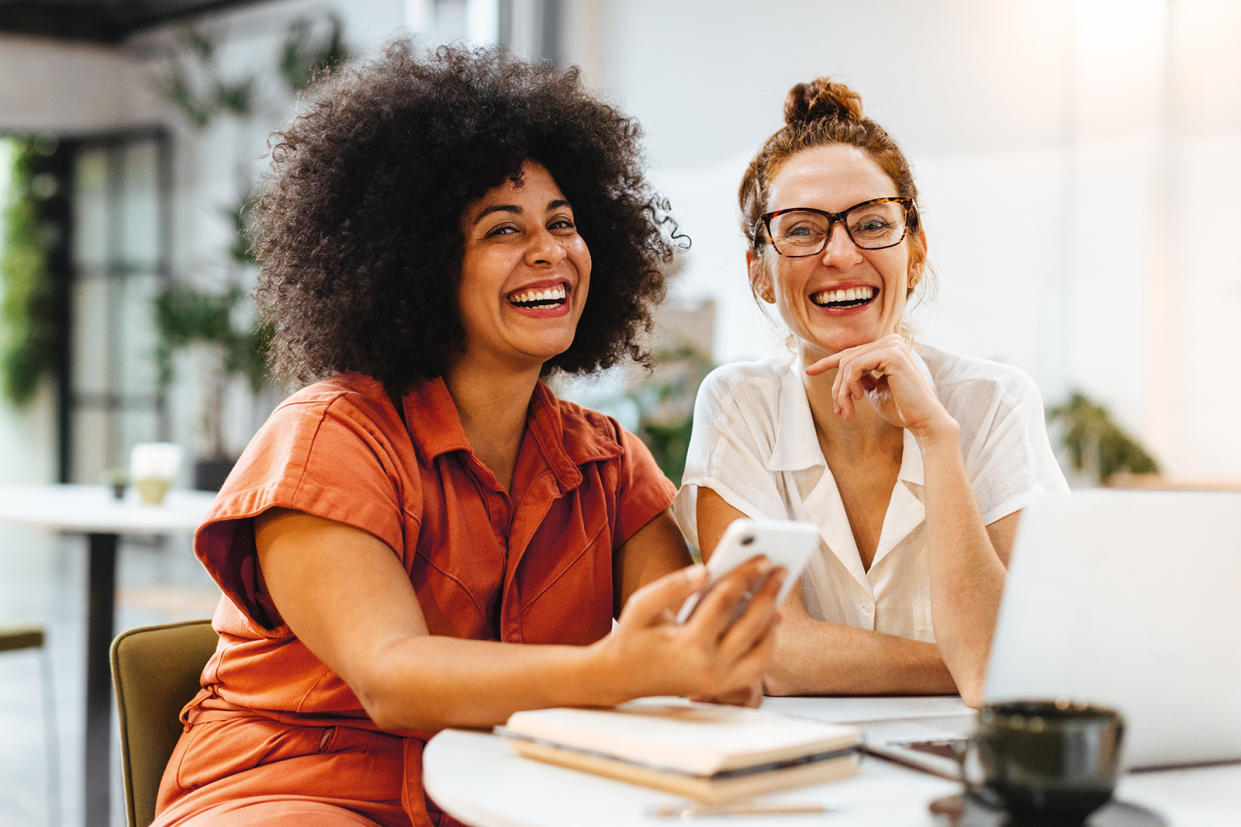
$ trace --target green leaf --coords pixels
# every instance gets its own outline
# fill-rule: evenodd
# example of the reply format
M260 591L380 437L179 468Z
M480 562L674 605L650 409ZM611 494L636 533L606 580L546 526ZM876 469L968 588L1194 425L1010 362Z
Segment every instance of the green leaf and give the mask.
M1073 391L1066 403L1047 409L1048 420L1061 422L1063 430L1062 438L1074 468L1079 471L1093 473L1099 484L1105 484L1117 474L1124 472L1138 474L1159 472L1158 463L1139 443L1116 423L1105 408L1078 391Z
M312 30L312 22L306 18L297 18L288 25L277 61L277 69L291 92L301 92L323 73L348 60L350 55L343 42L343 22L335 15L331 13L328 17L329 31L325 37L316 37Z
M0 257L0 318L3 322L0 338L0 370L4 397L16 405L25 405L34 397L42 380L54 371L53 354L57 333L53 312L53 283L47 266L52 235L40 217L41 200L36 193L35 182L48 152L44 151L40 139L15 140L8 202L0 218L3 223L3 251Z

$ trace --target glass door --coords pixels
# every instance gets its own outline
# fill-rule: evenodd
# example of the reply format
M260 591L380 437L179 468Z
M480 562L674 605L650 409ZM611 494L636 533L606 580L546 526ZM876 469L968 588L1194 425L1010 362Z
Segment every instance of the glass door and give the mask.
M168 438L169 430L167 410L158 380L153 300L169 278L170 151L167 136L157 130L73 140L68 143L69 201L67 358L61 429L62 475L72 482L99 483L111 468L126 468L132 444Z

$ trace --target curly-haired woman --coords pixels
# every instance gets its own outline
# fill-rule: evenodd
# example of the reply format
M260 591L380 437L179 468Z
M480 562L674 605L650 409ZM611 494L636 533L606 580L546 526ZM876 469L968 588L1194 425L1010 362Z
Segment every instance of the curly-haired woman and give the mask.
M640 442L603 415L560 401L539 380L552 371L587 372L642 353L638 340L661 293L669 244L639 168L636 124L582 91L576 72L529 65L497 53L444 49L423 58L397 43L381 59L330 78L273 146L273 169L257 202L258 302L275 327L274 363L283 375L311 383L281 404L247 448L196 537L196 552L225 593L213 621L222 641L203 674L203 689L184 711L185 731L162 779L157 824L450 823L421 790L421 754L428 736L440 727L487 727L526 707L615 703L642 695L671 694L755 700L773 636L775 594L784 573L757 559L739 571L682 627L671 614L702 583L667 509L675 492ZM739 620L729 624L738 599L758 592Z
M766 689L773 694L959 693L967 703L976 705L1019 513L1038 492L1066 489L1046 434L1039 391L1029 377L1013 367L949 353L913 342L904 325L904 309L924 276L927 246L910 166L890 134L862 112L859 95L841 84L822 78L790 89L785 104L785 125L764 143L743 176L739 193L750 287L757 300L776 308L794 343L793 357L733 364L717 369L700 387L685 474L675 511L683 529L708 557L726 526L738 517L801 519L817 524L822 546L784 606Z

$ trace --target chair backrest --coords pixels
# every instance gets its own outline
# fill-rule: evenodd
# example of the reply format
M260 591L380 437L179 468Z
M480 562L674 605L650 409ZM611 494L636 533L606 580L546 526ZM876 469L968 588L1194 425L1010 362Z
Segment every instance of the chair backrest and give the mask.
M182 730L179 718L181 709L199 690L202 670L216 648L218 640L209 620L194 620L163 625L137 628L122 633L112 643L110 657L112 674L118 710L124 786L128 823L132 826L149 825L154 818L156 798L162 775Z

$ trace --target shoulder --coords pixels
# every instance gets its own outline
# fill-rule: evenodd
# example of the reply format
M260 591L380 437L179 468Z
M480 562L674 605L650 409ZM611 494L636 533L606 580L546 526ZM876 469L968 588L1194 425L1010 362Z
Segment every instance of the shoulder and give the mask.
M1000 362L956 354L923 345L918 347L918 353L926 364L937 393L949 411L955 413L954 408L971 407L986 403L1003 407L1025 407L1031 404L1038 405L1041 411L1041 396L1032 378L1018 367Z
M300 420L311 420L332 414L364 421L380 421L389 419L395 411L381 383L371 377L355 373L344 373L307 386L297 391L283 401L273 412L272 418Z
M780 399L792 367L791 357L774 357L769 359L728 363L715 368L703 381L698 392L698 405L718 410L726 406L747 413L774 412L779 408Z
M627 433L615 418L601 412L555 396L548 392L547 398L553 407L549 423L559 431L566 447L571 454L610 453L617 452L622 448L623 435Z
M402 426L399 416L378 381L359 374L343 374L302 388L280 403L255 435L239 460L229 481L229 490L271 486L274 479L301 479L311 466L340 470L360 458L364 464L378 457L380 465L391 465L391 459L400 449Z
M618 421L604 413L547 395L555 402L555 412L559 421L560 442L558 446L544 446L545 453L550 459L562 454L578 468L581 475L600 480L605 490L621 496L623 507L621 537L628 537L671 503L676 488L659 467L649 448L639 437L622 427Z
M791 362L788 357L775 357L767 359L726 363L713 369L703 381L702 387L726 389L739 386L767 387L778 386L789 369Z

